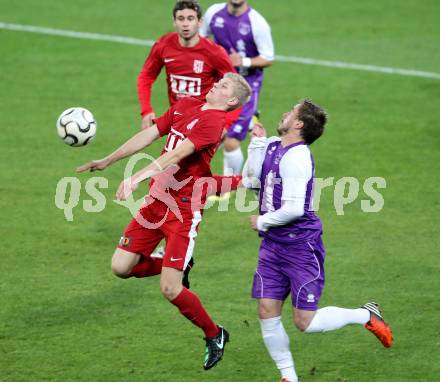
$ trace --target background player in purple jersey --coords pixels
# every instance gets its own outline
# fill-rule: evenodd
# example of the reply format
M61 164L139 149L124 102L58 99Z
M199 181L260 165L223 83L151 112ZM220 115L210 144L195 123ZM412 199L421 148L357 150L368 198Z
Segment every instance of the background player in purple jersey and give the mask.
M229 54L232 62L239 72L247 81L252 89L252 96L249 102L244 105L239 118L228 130L224 143L224 175L236 175L240 174L244 159L240 144L245 138L258 104L259 94L262 86L263 76L263 68L270 66L274 58L274 50L270 26L262 15L248 5L247 1L241 0L228 0L227 2L212 5L205 13L203 23L200 29L200 35L205 36L212 35L216 43L224 47Z
M324 264L325 250L321 239L322 227L320 220L312 210L312 200L314 173L314 161L308 146L322 135L327 118L323 109L309 101L305 100L296 105L289 112L285 113L277 129L280 137L267 138L264 128L260 125L255 126L252 139L248 149L248 160L243 171L243 184L248 188L259 188L260 216L250 216L250 222L253 229L258 230L262 240L259 252L259 259L253 282L252 296L257 299L263 340L271 356L281 373L282 381L298 381L291 352L289 348L289 339L281 321L282 306L290 292L293 308L294 322L298 329L306 333L321 332L335 330L350 324L362 324L375 335L385 347L391 347L393 339L391 329L383 320L377 304L368 303L357 309L347 309L331 306L318 309L318 304L324 285Z

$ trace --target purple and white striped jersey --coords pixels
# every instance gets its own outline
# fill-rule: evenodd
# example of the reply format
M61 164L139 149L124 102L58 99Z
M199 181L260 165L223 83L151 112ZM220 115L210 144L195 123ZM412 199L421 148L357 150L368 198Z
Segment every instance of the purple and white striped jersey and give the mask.
M312 203L314 172L314 160L308 147L303 141L283 147L279 138L274 138L265 139L265 144L259 146L254 138L249 147L248 161L245 166L243 177L254 177L254 182L244 179L243 184L249 188L255 187L255 178L259 179L258 185L260 186L259 200L260 214L258 221L260 235L277 242L292 243L301 240L307 240L321 233L322 229L321 221L312 210Z
M298 171L289 171L291 176L290 182L299 182L304 181L304 177L309 175L306 185L304 203L304 214L300 217L284 225L271 227L266 231L261 232L261 236L269 238L275 241L288 242L293 242L299 240L306 239L310 234L315 235L317 231L321 232L322 228L320 220L311 209L312 205L313 182L314 178L314 163L313 158L306 144L302 142L283 147L281 141L277 140L268 145L262 166L260 178L261 187L260 192L260 215L275 211L281 208L283 201L283 187L287 186L288 182L285 176L283 177L283 167L298 167ZM311 166L310 174L300 169L304 161L307 161L306 166ZM299 166L295 166L295 161L298 161Z
M212 35L216 43L224 47L229 54L234 50L244 57L252 58L257 56L261 56L266 59L272 61L274 58L274 49L270 26L261 14L250 7L245 13L239 16L234 16L228 12L226 3L219 3L209 7L203 18L203 23L199 33L204 37ZM263 77L263 69L259 68L240 68L240 74L247 78L248 82L257 82L261 84Z

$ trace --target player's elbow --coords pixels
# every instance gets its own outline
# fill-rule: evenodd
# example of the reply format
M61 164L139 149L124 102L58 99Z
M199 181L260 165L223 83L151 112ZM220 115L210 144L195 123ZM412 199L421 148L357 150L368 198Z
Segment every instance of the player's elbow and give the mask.
M156 79L150 76L144 71L142 70L139 74L137 80L137 87L139 92L140 90L144 91L147 89L151 89L152 86L155 80Z
M144 87L145 81L145 77L143 71L141 71L138 76L137 80L137 84L138 90Z

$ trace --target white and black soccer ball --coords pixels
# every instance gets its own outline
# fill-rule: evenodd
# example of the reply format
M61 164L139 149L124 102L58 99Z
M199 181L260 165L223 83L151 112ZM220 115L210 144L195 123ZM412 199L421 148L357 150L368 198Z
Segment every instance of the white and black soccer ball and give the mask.
M93 139L96 133L97 124L92 113L87 109L80 107L73 107L64 111L59 117L56 124L58 134L65 144L77 147L86 145Z

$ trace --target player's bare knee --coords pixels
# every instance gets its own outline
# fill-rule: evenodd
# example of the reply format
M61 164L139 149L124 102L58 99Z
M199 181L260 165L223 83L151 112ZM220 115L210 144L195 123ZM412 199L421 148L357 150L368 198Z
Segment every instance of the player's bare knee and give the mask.
M259 315L260 318L263 319L269 316L271 312L266 306L260 304L258 311Z
M298 313L294 314L293 320L296 327L302 332L304 332L309 326L314 316L314 313L315 312L311 311L306 314L300 314Z
M167 267L163 267L162 270L160 282L160 287L161 291L165 298L166 298L170 301L174 300L178 296L182 290L183 286L182 285L182 271L172 268Z
M161 286L161 291L163 295L166 299L170 301L175 299L176 298L178 294L174 288L168 285L164 285L166 286Z
M240 141L234 138L226 138L224 142L224 150L228 152L233 151L239 148L240 146Z
M160 288L162 293L164 297L170 301L176 298L180 292L182 288L180 284L180 286L170 282L166 280L161 280L160 284Z
M268 303L263 299L261 301L260 299L258 310L260 320L261 319L266 319L278 316L279 312L275 309L274 308L272 304Z
M126 279L130 277L128 273L117 273L113 271L113 274L119 278L124 279Z
M309 326L309 322L306 321L302 318L295 317L294 319L294 323L297 328L302 332L304 332L307 328Z
M133 253L117 248L112 258L111 269L114 275L120 278L126 278L130 277L131 271L134 266L138 263L140 255Z
M118 265L119 264L113 264L112 262L111 269L113 274L118 277L123 279L128 278L130 274L130 270L125 269L121 269Z

